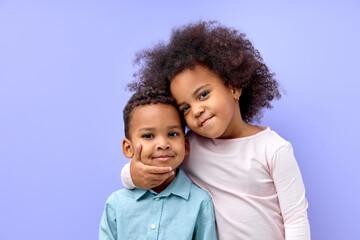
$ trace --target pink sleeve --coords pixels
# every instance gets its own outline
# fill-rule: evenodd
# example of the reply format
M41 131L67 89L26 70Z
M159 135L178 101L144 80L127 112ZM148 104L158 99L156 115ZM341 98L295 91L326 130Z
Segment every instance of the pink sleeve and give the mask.
M135 187L135 186L131 178L130 169L130 163L126 163L122 169L121 174L121 178L123 186L128 189L134 189Z
M278 149L273 158L273 179L277 191L280 207L284 221L285 233L285 239L290 240L305 240L310 239L310 229L307 214L308 203L305 197L305 190L300 171L293 153L293 149L290 143L288 143Z

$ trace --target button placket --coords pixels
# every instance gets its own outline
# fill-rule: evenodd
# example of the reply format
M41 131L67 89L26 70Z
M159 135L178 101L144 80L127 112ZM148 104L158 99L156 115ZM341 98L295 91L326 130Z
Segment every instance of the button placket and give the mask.
M149 218L147 235L147 239L157 239L158 237L160 224L162 212L163 204L162 198L155 196L153 197L150 209L150 214Z

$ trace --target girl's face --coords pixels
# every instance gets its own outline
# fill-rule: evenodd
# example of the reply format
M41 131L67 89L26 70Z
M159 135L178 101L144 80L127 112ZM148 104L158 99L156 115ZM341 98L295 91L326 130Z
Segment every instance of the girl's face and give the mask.
M212 138L236 138L242 121L238 101L241 94L241 89L236 89L225 86L223 81L214 73L206 67L202 65L198 65L193 69L188 69L181 72L172 79L170 86L170 90L177 103L180 110L183 114L189 128L198 134L205 137Z

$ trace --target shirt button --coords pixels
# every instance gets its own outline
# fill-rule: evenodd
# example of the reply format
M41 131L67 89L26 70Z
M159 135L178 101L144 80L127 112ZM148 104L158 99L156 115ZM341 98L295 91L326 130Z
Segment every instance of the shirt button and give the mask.
M156 197L155 200L158 201L159 201L159 197Z
M153 223L151 226L152 229L155 229L156 227L155 223L154 225Z

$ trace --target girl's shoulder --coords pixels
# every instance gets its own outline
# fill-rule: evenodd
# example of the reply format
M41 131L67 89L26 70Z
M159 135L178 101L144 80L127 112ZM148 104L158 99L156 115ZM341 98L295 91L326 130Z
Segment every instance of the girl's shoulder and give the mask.
M264 133L263 136L259 138L260 139L258 140L263 142L263 144L270 145L279 146L279 147L289 143L287 140L286 140L273 130L270 129L270 127L262 127L266 130L263 130Z

